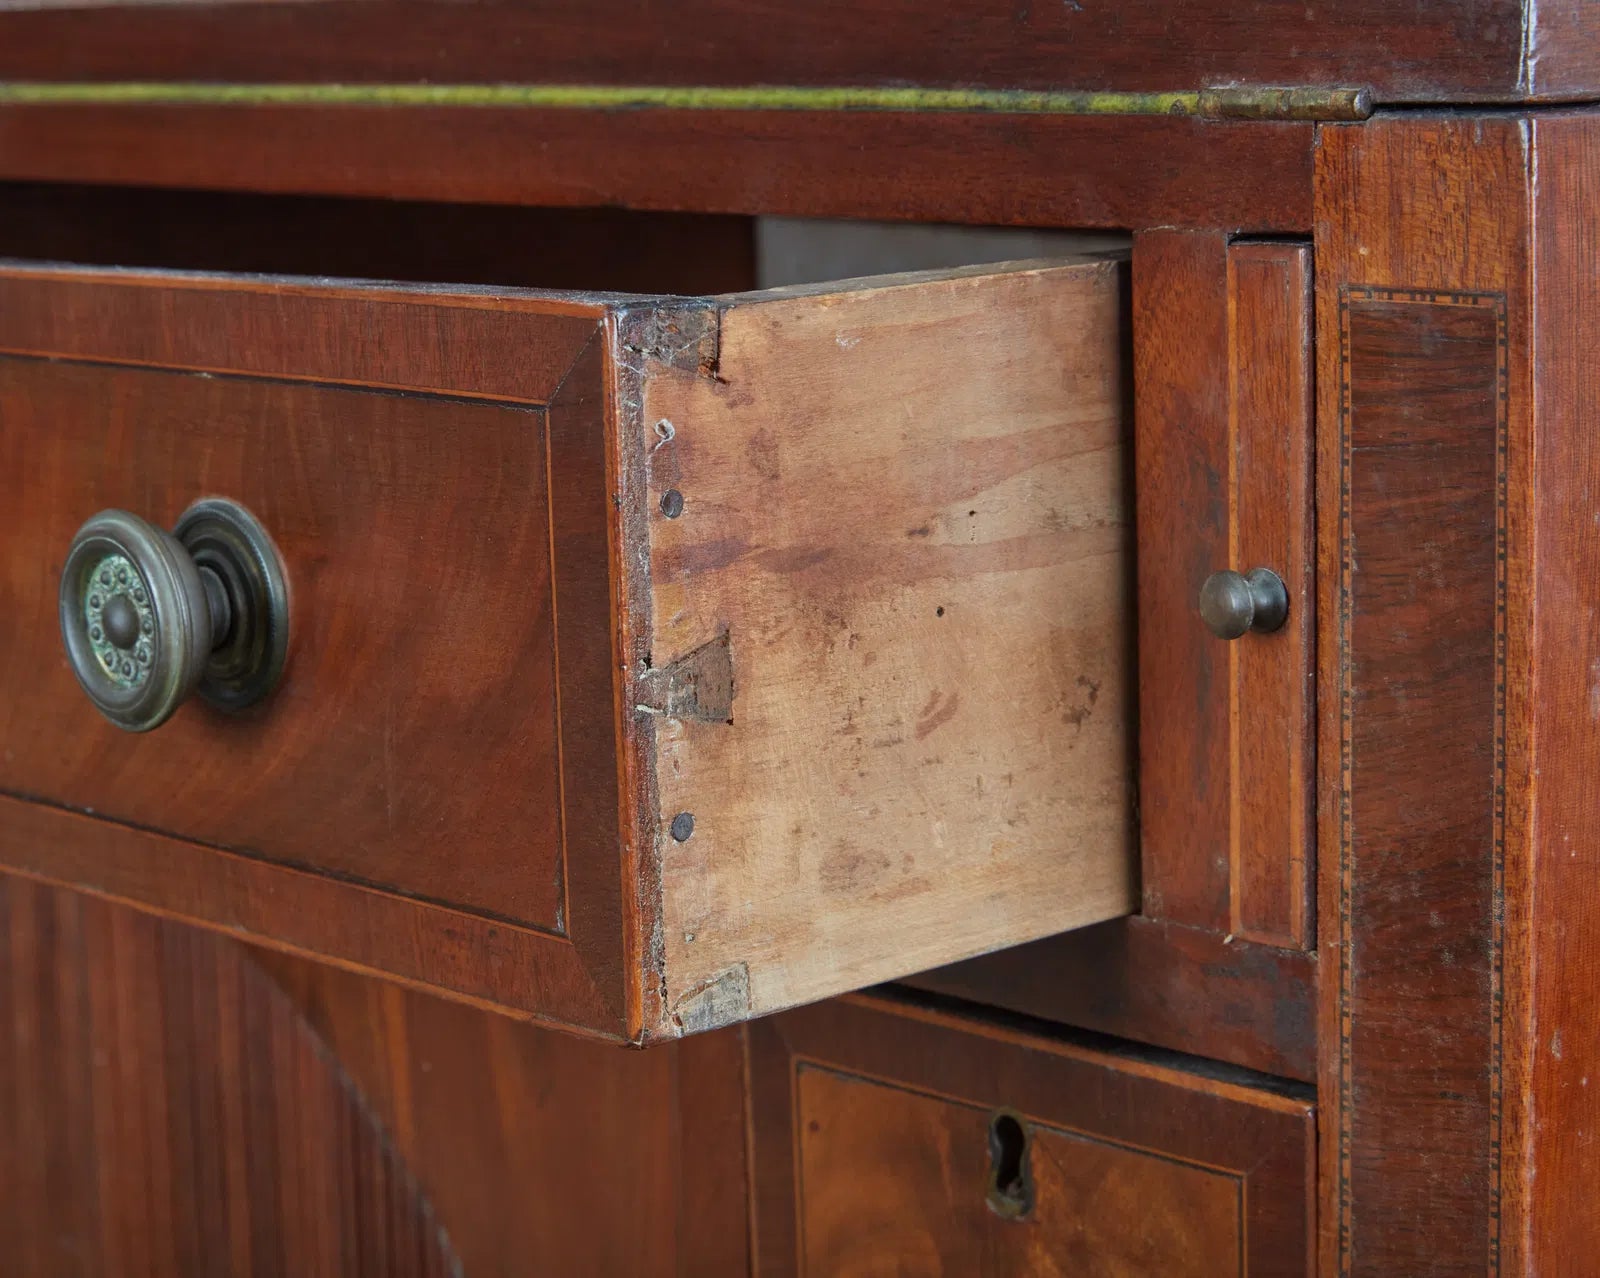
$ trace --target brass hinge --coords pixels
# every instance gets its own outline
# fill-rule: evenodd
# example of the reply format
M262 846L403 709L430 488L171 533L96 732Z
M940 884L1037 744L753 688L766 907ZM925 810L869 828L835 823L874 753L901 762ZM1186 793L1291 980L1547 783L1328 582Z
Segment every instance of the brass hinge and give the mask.
M1206 88L1199 93L1196 114L1203 118L1242 120L1292 121L1358 121L1367 119L1373 112L1372 91L1367 88L1247 87Z

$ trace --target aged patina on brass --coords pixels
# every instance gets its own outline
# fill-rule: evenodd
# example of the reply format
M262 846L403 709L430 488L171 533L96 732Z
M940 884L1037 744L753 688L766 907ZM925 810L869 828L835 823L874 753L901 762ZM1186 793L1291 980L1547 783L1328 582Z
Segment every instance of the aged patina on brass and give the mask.
M1366 120L1374 110L1374 95L1365 87L1231 85L1149 91L988 89L899 85L715 85L502 83L236 83L161 81L0 81L0 105L161 107L182 106L235 107L294 106L374 108L585 110L943 112L1095 116L1185 116L1203 119L1334 121Z
M61 577L59 612L64 641L75 676L97 708L112 722L131 731L147 731L163 723L193 691L222 709L239 709L262 699L278 681L287 655L288 619L287 591L280 559L264 528L243 508L226 500L209 499L192 504L169 533L126 511L106 510L88 520L73 539Z
M1210 631L1220 639L1234 640L1249 632L1269 633L1280 629L1288 618L1289 600L1286 588L1281 578L1269 568L1257 567L1242 575L1232 570L1218 571L1207 578L1200 591L1199 608L1202 619Z

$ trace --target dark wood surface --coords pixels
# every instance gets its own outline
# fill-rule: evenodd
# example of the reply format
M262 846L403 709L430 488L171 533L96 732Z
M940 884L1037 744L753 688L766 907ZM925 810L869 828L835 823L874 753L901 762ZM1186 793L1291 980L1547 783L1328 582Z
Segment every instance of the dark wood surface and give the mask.
M1600 123L1591 111L1538 116L1390 121L1368 133L1330 131L1322 151L1326 246L1319 242L1323 385L1324 507L1341 513L1322 538L1323 568L1340 573L1322 708L1324 767L1342 763L1322 791L1349 797L1322 813L1322 948L1342 961L1326 973L1323 1034L1340 1036L1325 1054L1322 1091L1338 1112L1323 1141L1325 1265L1333 1272L1582 1273L1597 1242L1591 1190L1600 1111L1591 1090L1599 1060L1592 1003L1596 898L1587 855L1594 815L1596 451L1586 412L1595 326L1593 181L1600 164Z
M1033 116L967 112L715 111L250 107L0 107L0 179L575 207L618 205L640 209L1066 227L1216 226L1259 232L1310 231L1313 125L1218 122L1170 117Z
M1516 1147L1543 1098L1522 1096L1503 1067L1506 1045L1523 1039L1519 991L1531 974L1522 941L1528 904L1524 845L1528 663L1527 530L1533 287L1529 208L1534 183L1527 122L1513 118L1436 118L1325 133L1319 173L1325 232L1318 240L1322 613L1321 945L1325 958L1322 1034L1324 1267L1331 1273L1525 1273L1526 1220L1516 1199L1545 1187L1528 1181Z
M870 999L851 997L754 1023L749 1028L758 1271L764 1275L881 1273L1306 1275L1312 1272L1314 1232L1310 1208L1315 1124L1308 1088L1268 1089L1159 1062L1123 1056ZM985 1191L994 1167L988 1135L996 1112L1010 1112L1030 1133L1031 1210L1013 1220L993 1210Z
M168 917L200 921L236 936L370 972L380 972L403 983L445 990L466 1001L520 1009L557 1024L613 1037L623 1036L621 979L616 949L604 955L613 966L586 965L576 935L570 941L395 895L357 888L344 891L326 877L28 800L0 796L0 865L25 876L70 885Z
M114 819L559 934L565 931L551 548L546 506L546 415L513 408L159 370L12 358L0 366L10 481L0 480L6 586L16 622L0 641L0 665L37 675L9 688L0 711L0 737L17 747L0 774L8 791L100 813ZM59 563L79 524L103 508L128 509L166 529L193 500L216 493L242 503L270 530L294 590L291 662L271 702L233 716L192 703L158 733L132 736L101 718L76 686L54 622Z
M461 1271L445 1229L380 1121L282 991L236 946L102 902L0 875L0 928L6 959L0 967L0 1241L6 1274L18 1278L99 1278L159 1274L183 1278L280 1278L333 1273L386 1278L446 1278Z
M1138 916L1083 929L915 976L906 983L918 988L1307 1082L1317 1078L1317 960L1315 955L1233 939L1208 931Z
M1000 1275L1139 1275L1159 1272L1169 1278L1232 1278L1243 1270L1237 1178L1045 1124L1029 1125L1025 1157L1035 1207L1024 1222L1002 1219L979 1190L993 1174L986 1108L805 1063L794 1079L800 1199L800 1272L819 1276L880 1271Z
M635 1274L689 1278L748 1273L742 1043L736 1030L644 1054L550 1032L349 973L251 948L106 902L0 875L0 931L8 960L0 970L0 1237L8 1278L160 1274L188 1278L345 1274L389 1278Z
M1389 116L1347 127L971 112L0 106L0 178L376 197L372 204L246 206L206 194L162 227L165 196L35 190L0 197L1 251L138 261L97 251L137 221L146 262L298 270L314 236L331 269L463 280L617 286L581 273L589 236L657 235L687 262L717 233L603 214L605 231L551 215L380 208L390 198L1143 229L1137 252L1145 904L1148 914L916 977L918 987L1305 1080L1320 1072L1322 1175L1312 1190L1307 1093L1244 1105L1168 1061L1150 1075L1101 1053L867 1004L825 1005L754 1027L756 1246L774 1270L847 1268L874 1237L901 1266L931 1254L967 1272L1041 1268L1051 1256L982 1203L990 1106L1016 1103L1037 1127L1040 1181L1083 1227L1024 1222L1082 1264L1152 1268L1148 1246L1225 1257L1229 1244L1195 1172L1300 1149L1298 1210L1274 1190L1275 1225L1244 1230L1248 1248L1321 1220L1322 1273L1576 1273L1600 1245L1591 1197L1600 1118L1593 857L1598 456L1592 440L1597 134L1589 114ZM262 1088L311 1088L390 1130L381 1158L419 1164L405 1194L358 1204L375 1248L396 1235L382 1213L435 1209L474 1266L502 1273L541 1248L581 1266L573 1220L639 1218L678 1247L636 1252L626 1224L606 1232L607 1260L653 1272L724 1273L752 1241L732 1205L744 1164L732 1133L743 1062L718 1038L692 1059L552 1048L536 1030L280 955L264 958L291 1006L223 941L20 883L3 890L11 968L0 982L7 1145L47 1150L32 1162L0 1154L7 1234L22 1273L89 1272L113 1244L137 1267L244 1246L262 1273L287 1270L258 1234L272 1209L291 1221L282 1247L332 1247L339 1187L315 1180L323 1207L266 1192L216 1229L182 1234L169 1195L208 1193L186 1106L201 1058ZM1227 79L1373 85L1381 102L1506 102L1600 92L1600 45L1582 0L1383 0L1001 7L993 0L913 13L898 0L777 13L715 0L630 16L566 3L117 6L0 15L0 77L980 85L992 88L1190 88ZM203 913L305 953L337 929L350 962L416 982L446 976L466 999L515 997L594 1024L625 1025L624 996L596 994L594 961L515 928L369 892L350 912L324 910L314 877L145 829L0 798L0 861L174 913ZM1245 541L1250 521L1227 480L1282 472L1290 505L1258 531L1295 550L1296 443L1242 468L1240 404L1290 412L1304 385L1255 377L1287 331L1241 317L1241 261L1264 254L1274 288L1305 268L1303 246L1239 246L1236 232L1318 237L1318 909L1298 893L1317 860L1293 831L1295 763L1256 806L1241 783L1245 664L1198 628L1193 591ZM365 319L328 344L329 316L303 297L285 323L299 369L326 381L357 348L384 388L445 390L451 329L418 308L409 335L362 347ZM274 1043L332 1042L358 1085L254 1078L223 1026L163 1089L140 1086L155 1061L169 1068L225 985L270 1005ZM20 279L0 313L48 325L33 351L69 354L86 330L128 365L168 362L159 307L106 313L84 297L29 295ZM468 392L543 404L582 336L549 361L509 323L486 343ZM589 1082L611 1102L590 1164L562 1160L588 1129L569 1098ZM1086 1168L1100 1190L1155 1208L1143 1240L1087 1195ZM407 236L439 239L438 274L382 268ZM562 407L576 443L598 418L575 383ZM194 332L224 343L229 321L193 297ZM1304 1246L1273 1251L1257 1272L1306 1272ZM288 1136L277 1127L257 1141L264 1186ZM117 1182L75 1180L105 1140ZM105 1127L72 1089L80 1078L118 1115ZM1293 719L1306 684L1279 681L1271 702ZM35 455L0 430L12 474L36 468ZM502 275L485 240L527 244ZM707 1133L715 1149L674 1145L674 1128ZM119 1045L96 1065L90 1031ZM1180 1149L1157 1174L1146 1151ZM1240 1138L1236 1114L1268 1114Z
M1523 79L1537 96L1553 98L1590 98L1600 74L1600 47L1596 44L1592 9L1580 0L1538 0L1526 6L1528 21L1525 48Z
M13 261L0 270L0 352L105 365L152 366L189 372L359 387L461 398L485 398L537 406L547 405L594 332L605 306L595 297L513 293L503 289L455 290L422 286L370 286L314 280L271 280L53 268Z
M468 1278L524 1278L580 1274L712 1278L749 1272L742 1041L738 1030L721 1031L642 1052L545 1030L373 979L274 953L256 952L253 958L279 982L306 1023L322 1039L381 1123L443 1223Z
M1400 7L1387 0L1194 0L1178 8L1166 0L1018 6L1003 0L963 0L933 9L901 0L752 7L737 0L700 0L643 10L620 0L506 0L467 6L422 0L369 4L348 1L302 5L202 4L168 8L112 3L81 10L21 10L0 20L0 77L93 80L531 82L705 85L948 85L1014 89L1168 90L1234 83L1373 86L1383 101L1519 99L1525 95L1591 92L1596 36L1579 0L1423 0Z
M595 814L616 812L616 767L584 752L614 750L609 652L607 484L599 366L586 364L587 390L566 376L597 329L598 305L557 295L394 292L260 281L15 270L0 282L0 346L19 356L4 363L12 534L5 539L4 588L21 623L6 630L9 668L38 672L5 699L3 789L115 819L107 826L39 807L0 832L6 864L177 914L615 1036L628 1035L625 938L617 838ZM131 738L99 720L66 669L55 627L56 568L77 524L101 506L122 506L167 525L192 498L219 491L247 504L275 535L294 591L291 653L283 684L265 705L231 718L193 704L155 735ZM561 785L555 686L567 694L570 760L584 783ZM555 541L543 495L548 482L565 523ZM557 617L550 585L553 550L564 601Z
M616 208L556 209L147 189L16 183L0 186L0 254L11 258L156 269L272 274L564 290L696 295L735 292L754 287L755 237L751 219L727 216L636 213Z
M1231 243L1224 233L1160 231L1136 235L1133 266L1138 560L1141 842L1145 916L1275 945L1302 946L1308 939L1309 895L1313 576L1310 570L1310 306L1308 249L1292 243ZM1291 591L1290 620L1280 632L1224 641L1207 631L1197 611L1200 588L1213 571L1275 568Z
M1133 255L1139 680L1139 764L1143 914L1226 934L1229 921L1229 649L1207 632L1198 614L1198 592L1210 573L1229 566L1229 452L1228 247L1224 232L1157 232L1137 236Z
M1513 775L1536 799L1525 813L1527 840L1522 882L1509 881L1517 907L1508 917L1508 961L1521 967L1520 979L1508 983L1507 1082L1509 1130L1525 1134L1526 1163L1507 1160L1521 1184L1511 1195L1526 1271L1556 1273L1600 1255L1600 1220L1592 1194L1600 1145L1600 1031L1593 991L1600 987L1600 893L1594 871L1595 822L1600 803L1596 718L1600 716L1600 628L1596 618L1600 560L1600 522L1596 518L1600 455L1591 421L1598 390L1593 353L1600 338L1600 298L1595 289L1592 248L1600 239L1600 127L1592 114L1533 123L1531 133L1541 171L1533 249L1538 263L1533 325L1540 360L1533 389L1534 447L1518 522L1517 560L1527 593L1522 620L1534 675L1512 708L1530 719L1523 738L1529 759Z
M1291 601L1288 621L1273 634L1248 634L1229 644L1228 752L1230 936L1299 949L1313 945L1315 704L1314 651L1316 597L1313 546L1313 425L1312 256L1309 244L1240 242L1229 248L1229 390L1228 565L1240 573L1267 566L1283 579Z

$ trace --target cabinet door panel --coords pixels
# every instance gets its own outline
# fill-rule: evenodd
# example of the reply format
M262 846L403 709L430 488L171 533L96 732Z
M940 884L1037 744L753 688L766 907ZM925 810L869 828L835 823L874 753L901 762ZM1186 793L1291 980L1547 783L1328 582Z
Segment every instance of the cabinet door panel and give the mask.
M1294 243L1231 243L1220 232L1153 233L1137 237L1134 254L1137 409L1141 843L1143 911L1149 917L1288 948L1308 948L1311 928L1315 577L1312 550L1312 415L1310 248ZM1202 587L1216 571L1246 572L1271 569L1287 589L1288 614L1280 629L1223 640L1208 631L1198 608Z

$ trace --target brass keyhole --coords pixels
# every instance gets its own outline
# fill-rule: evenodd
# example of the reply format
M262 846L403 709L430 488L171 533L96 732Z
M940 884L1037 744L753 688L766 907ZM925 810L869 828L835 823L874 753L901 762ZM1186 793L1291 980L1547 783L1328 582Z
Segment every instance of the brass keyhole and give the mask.
M1017 1219L1027 1215L1033 1208L1034 1190L1029 1165L1031 1133L1018 1114L1003 1110L995 1113L991 1119L988 1135L990 1166L987 1199L990 1209L1003 1218Z

